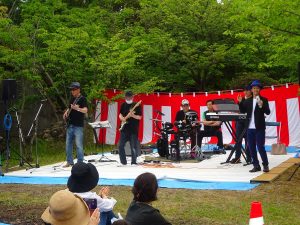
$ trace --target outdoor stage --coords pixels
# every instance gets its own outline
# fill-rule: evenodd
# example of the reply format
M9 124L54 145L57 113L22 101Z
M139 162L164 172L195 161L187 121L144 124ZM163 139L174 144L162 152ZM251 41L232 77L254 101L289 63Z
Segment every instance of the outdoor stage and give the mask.
M145 157L149 157L149 155L143 155L138 158L139 165L135 166L130 166L130 157L127 158L129 165L123 167L119 167L120 164L118 155L106 154L105 156L112 160L116 160L116 162L97 162L101 157L101 155L91 155L85 157L86 162L89 160L95 160L94 164L98 170L100 176L99 185L119 185L132 186L135 178L140 174L144 172L150 172L155 174L158 178L160 187L173 188L202 189L237 190L249 190L256 187L259 184L251 184L250 180L262 174L263 172L250 173L249 171L253 165L243 166L243 163L237 164L219 164L227 160L229 150L226 154L214 155L209 159L204 160L200 162L192 162L182 161L179 163L172 162L150 163L143 164ZM0 177L0 183L46 184L51 185L59 184L66 185L67 179L71 172L71 168L62 168L63 162L45 166L36 169L22 170L6 173L4 177ZM286 155L272 155L268 153L270 170L295 155L295 153L290 153ZM158 153L152 153L151 157L157 157Z

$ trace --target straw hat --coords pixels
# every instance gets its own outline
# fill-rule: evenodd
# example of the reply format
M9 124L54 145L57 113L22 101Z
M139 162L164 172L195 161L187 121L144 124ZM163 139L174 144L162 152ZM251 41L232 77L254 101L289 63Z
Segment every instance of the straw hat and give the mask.
M90 215L88 207L83 199L67 190L61 190L52 195L49 202L49 206L44 212L41 217L43 221L52 225L86 225L89 223Z

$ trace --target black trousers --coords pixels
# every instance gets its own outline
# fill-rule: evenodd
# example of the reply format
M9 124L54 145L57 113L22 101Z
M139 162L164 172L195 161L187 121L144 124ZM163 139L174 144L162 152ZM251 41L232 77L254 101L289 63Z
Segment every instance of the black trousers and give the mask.
M198 132L198 145L201 149L202 141L203 137L209 137L216 136L218 140L217 146L220 148L223 148L223 139L222 132L219 130L207 130L209 131L205 130L200 130L202 131Z
M242 133L246 127L247 130L247 123L243 121L237 121L236 124L236 133L237 139L239 139L241 138L245 140L245 146L246 160L247 162L251 162L251 158L250 151L248 145L247 137L247 133L246 131L243 137L241 137ZM236 151L235 154L235 159L239 159L241 157L242 149L242 140L240 143L236 143L235 146Z

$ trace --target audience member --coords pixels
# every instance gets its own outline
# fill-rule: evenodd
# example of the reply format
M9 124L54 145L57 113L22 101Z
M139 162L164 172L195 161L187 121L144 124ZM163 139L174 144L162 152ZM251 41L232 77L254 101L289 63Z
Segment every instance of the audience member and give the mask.
M130 205L127 211L127 214L125 219L128 224L132 225L171 225L160 213L158 209L152 207L151 203L157 199L158 182L154 174L150 173L143 173L136 178L132 190L133 196L133 200Z
M95 200L95 206L89 210L92 210L98 207L100 211L100 225L111 225L111 219L116 217L112 211L117 201L113 198L108 196L110 191L108 187L103 187L98 194L91 191L97 186L99 179L99 175L97 170L95 166L91 163L77 162L72 168L71 172L71 176L69 177L67 185L70 191L81 197L88 202L90 202L89 200Z
M43 213L41 218L46 225L99 225L99 209L95 210L91 217L89 211L88 207L83 199L67 190L62 190L53 194L49 201L49 205Z
M122 220L118 220L112 223L112 225L129 225L125 220L121 219Z

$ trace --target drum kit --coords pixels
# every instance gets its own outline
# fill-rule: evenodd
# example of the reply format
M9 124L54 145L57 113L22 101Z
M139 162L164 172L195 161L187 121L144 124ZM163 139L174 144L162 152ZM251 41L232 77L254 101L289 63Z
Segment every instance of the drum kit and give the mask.
M157 143L156 142L159 156L164 157L168 159L173 159L180 162L180 159L187 159L191 158L191 152L195 153L195 157L199 160L203 158L203 155L200 148L198 146L196 140L196 146L194 146L192 150L186 141L191 135L197 135L197 131L201 126L198 120L198 115L195 111L190 111L185 114L185 122L181 121L177 121L173 124L170 122L165 122L156 118L150 120L154 121L155 127L157 131L155 134L159 136ZM171 134L175 135L175 139L171 141L169 146L169 135L173 135Z

